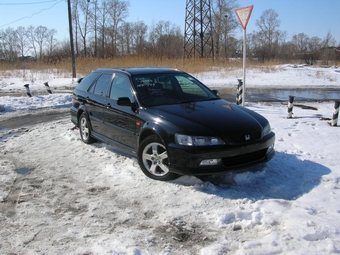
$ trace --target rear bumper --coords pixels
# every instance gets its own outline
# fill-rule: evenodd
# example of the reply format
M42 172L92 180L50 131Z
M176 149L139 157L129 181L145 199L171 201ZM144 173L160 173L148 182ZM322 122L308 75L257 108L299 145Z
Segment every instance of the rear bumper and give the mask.
M71 119L72 123L76 126L78 127L78 119L77 117L78 109L72 106L70 109Z
M256 143L239 146L224 146L199 148L195 147L186 147L173 144L169 145L168 149L168 153L170 161L169 167L171 171L183 175L207 175L228 172L267 162L273 158L275 154L274 145L275 139L275 135L273 132L264 139ZM204 160L210 160L212 159L217 159L219 163L215 165L201 166L200 163Z

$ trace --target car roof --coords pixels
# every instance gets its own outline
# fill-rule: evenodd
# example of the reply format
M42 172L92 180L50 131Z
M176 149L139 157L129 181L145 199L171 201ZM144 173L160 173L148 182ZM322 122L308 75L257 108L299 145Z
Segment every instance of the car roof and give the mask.
M154 74L167 73L183 73L183 72L177 69L161 67L130 67L128 68L100 68L95 71L95 72L99 71L100 72L110 72L108 73L115 72L123 72L132 75Z

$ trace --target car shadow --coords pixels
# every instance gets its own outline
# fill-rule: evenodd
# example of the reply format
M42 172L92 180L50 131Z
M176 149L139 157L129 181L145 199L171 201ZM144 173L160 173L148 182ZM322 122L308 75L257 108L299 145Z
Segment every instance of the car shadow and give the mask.
M231 173L207 176L182 176L177 179L169 182L180 185L191 186L198 191L230 199L250 199L254 201L266 199L275 199L294 200L303 195L308 193L321 183L322 176L329 174L332 170L318 163L308 160L300 160L297 155L277 151L275 157L269 162L265 164L239 170L236 172ZM133 156L116 147L98 142L93 145L98 148L104 147L112 152L131 159L138 160Z
M205 177L197 177L203 182L194 184L195 189L209 194L213 194L224 198L237 199L247 198L252 200L277 199L294 200L303 195L308 193L314 188L319 185L323 176L329 174L332 170L318 163L308 160L301 160L296 155L280 152L276 152L275 158L266 164L249 168L241 172L224 174Z

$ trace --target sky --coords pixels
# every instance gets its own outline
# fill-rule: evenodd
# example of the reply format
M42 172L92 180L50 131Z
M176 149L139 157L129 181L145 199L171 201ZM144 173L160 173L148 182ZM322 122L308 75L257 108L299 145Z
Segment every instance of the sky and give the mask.
M238 0L239 7L243 7L253 5L254 7L247 29L247 34L257 30L255 23L266 9L272 8L278 13L281 24L279 29L287 32L289 40L295 34L304 33L311 37L316 36L323 39L330 31L337 43L340 43L340 29L337 27L340 22L340 0L275 0ZM5 29L9 27L14 28L21 26L27 27L31 25L36 26L42 25L58 31L57 38L62 39L67 39L69 35L68 28L67 1L63 0L0 0L0 29ZM180 26L184 32L186 0L129 0L130 4L128 21L132 22L143 21L149 26L162 20L171 22ZM236 34L242 37L242 29L240 24L240 29Z
M287 119L287 105L276 102L246 103L246 107L262 115L268 119L276 136L276 156L265 165L248 168L244 172L206 177L182 176L170 182L155 181L145 176L140 169L135 158L122 153L114 147L102 143L84 144L70 119L69 110L72 98L70 93L56 93L55 88L61 89L73 79L58 70L25 70L2 77L0 88L4 90L18 90L23 92L22 97L0 96L0 254L108 254L148 255L152 254L175 255L198 254L202 255L235 254L282 254L335 255L340 253L340 179L339 156L340 127L332 127L328 124L334 110L334 102L303 102L295 100L292 119ZM271 83L268 78L257 84L275 88L290 79L296 81L292 88L307 89L315 85L327 88L339 87L340 69L283 65L270 73ZM55 113L63 113L62 117L48 122L23 125L19 127L2 128L1 124L42 115L59 116ZM233 74L217 71L194 74L209 86L228 86L220 79ZM249 81L255 84L269 74L254 68L249 73ZM31 87L32 97L26 97L22 83L28 76L35 79ZM38 89L46 90L43 84L47 79L54 94L47 95L35 94ZM312 77L320 82L310 83ZM241 74L243 70L234 70Z

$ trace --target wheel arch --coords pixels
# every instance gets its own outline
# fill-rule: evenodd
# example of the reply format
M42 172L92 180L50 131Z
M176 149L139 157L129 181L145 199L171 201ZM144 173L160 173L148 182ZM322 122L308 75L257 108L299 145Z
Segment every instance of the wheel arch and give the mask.
M77 113L77 118L78 128L79 126L79 122L80 116L84 113L88 119L89 121L89 114L86 108L82 105L82 106L79 107ZM91 126L90 120L89 123Z
M140 134L138 141L138 148L142 142L148 137L152 135L155 135L159 137L164 145L165 146L167 147L170 142L169 134L163 128L156 124L152 125L149 122L143 129L141 133Z

